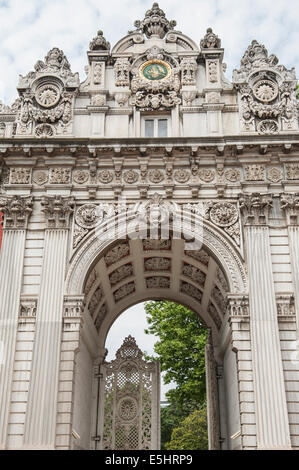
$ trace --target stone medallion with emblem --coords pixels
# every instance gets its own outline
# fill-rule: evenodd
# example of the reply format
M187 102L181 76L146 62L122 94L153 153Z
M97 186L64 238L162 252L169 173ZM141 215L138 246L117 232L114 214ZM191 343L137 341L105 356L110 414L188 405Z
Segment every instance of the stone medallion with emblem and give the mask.
M142 64L139 70L139 73L142 79L148 80L151 81L163 80L169 77L171 73L171 69L170 65L166 62L161 60L151 60L146 62Z

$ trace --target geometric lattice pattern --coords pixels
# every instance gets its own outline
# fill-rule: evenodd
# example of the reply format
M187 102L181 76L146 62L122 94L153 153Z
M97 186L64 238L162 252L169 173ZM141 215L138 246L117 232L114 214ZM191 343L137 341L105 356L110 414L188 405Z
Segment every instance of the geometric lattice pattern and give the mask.
M101 394L101 416L102 430L101 449L106 450L148 450L157 448L157 442L159 442L159 382L160 376L159 363L143 361L142 352L138 347L134 338L130 336L125 339L123 344L116 354L116 359L102 365L103 383Z

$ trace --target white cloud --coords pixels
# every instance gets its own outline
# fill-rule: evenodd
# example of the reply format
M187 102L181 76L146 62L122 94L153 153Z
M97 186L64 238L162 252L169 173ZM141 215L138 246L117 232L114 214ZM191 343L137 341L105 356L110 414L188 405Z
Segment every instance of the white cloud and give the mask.
M17 96L16 88L19 73L24 74L33 69L36 60L43 59L49 49L56 46L64 50L72 66L73 71L78 71L82 81L85 77L83 68L87 61L85 52L91 39L95 36L98 29L102 29L106 38L113 45L133 27L134 19L142 19L146 10L152 6L152 1L146 0L72 0L0 0L0 98L9 103ZM209 25L221 37L228 69L229 78L233 68L238 67L241 57L252 39L256 39L264 43L270 53L275 53L283 64L290 68L299 64L299 30L297 26L298 20L298 0L289 0L286 5L284 0L207 0L164 0L159 3L169 19L177 19L177 28L199 43Z

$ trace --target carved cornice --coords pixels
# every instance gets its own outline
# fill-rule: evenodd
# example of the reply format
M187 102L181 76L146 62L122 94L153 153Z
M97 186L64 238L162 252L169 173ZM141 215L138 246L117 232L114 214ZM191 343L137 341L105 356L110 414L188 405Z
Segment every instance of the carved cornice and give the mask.
M281 210L285 213L287 220L288 225L298 225L299 223L299 193L294 193L296 194L282 194L280 198L280 204Z
M249 195L244 195L244 194L239 197L239 204L240 210L243 220L244 225L268 225L269 213L273 205L272 196L271 194L265 195L258 193L254 193Z
M33 201L32 197L24 197L16 195L17 196L0 196L0 210L4 215L4 228L6 229L23 230L27 228L28 220L30 215L32 211Z
M75 205L75 199L72 197L64 197L56 195L57 196L47 196L43 197L41 204L46 217L46 223L48 229L68 229L70 226L70 217L74 211Z

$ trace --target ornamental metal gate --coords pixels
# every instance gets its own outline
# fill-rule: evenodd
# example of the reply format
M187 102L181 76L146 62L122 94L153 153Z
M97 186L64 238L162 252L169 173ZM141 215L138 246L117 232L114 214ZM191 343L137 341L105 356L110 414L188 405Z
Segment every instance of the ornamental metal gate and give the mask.
M129 335L116 353L116 359L101 366L101 372L102 376L100 394L100 419L99 423L100 431L100 449L105 450L158 450L160 446L160 368L158 362L150 362L143 360L141 351L138 347L134 338Z

